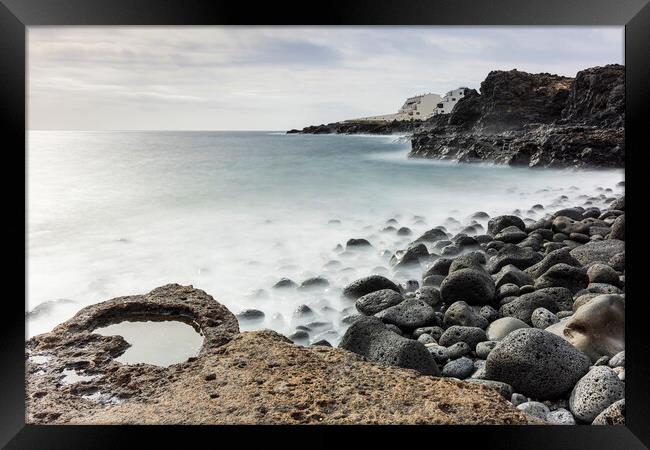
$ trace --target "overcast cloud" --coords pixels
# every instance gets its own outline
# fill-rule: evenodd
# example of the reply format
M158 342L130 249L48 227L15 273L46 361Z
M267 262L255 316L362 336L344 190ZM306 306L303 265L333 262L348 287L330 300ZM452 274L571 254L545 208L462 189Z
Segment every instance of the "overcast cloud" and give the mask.
M489 71L516 69L532 72L547 72L570 76L584 68L612 63L623 63L623 27L549 27L148 27L30 27L28 33L28 105L29 129L72 129L281 130L363 116L396 112L406 97L427 92L443 93L459 86L478 88Z

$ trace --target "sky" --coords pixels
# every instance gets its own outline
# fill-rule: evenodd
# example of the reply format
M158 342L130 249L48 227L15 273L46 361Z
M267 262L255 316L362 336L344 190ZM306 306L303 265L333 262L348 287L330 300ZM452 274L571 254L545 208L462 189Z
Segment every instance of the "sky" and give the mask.
M536 73L543 71L573 77L580 69L613 63L623 63L623 27L349 27L28 27L28 128L67 130L284 130L354 118L396 112L407 97L430 92L442 94L461 85L477 89L490 71L515 69Z

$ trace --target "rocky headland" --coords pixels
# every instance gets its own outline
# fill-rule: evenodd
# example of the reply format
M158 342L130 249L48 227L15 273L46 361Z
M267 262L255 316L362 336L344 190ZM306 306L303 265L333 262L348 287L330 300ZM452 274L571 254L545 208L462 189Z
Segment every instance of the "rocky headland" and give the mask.
M305 127L301 130L294 129L287 131L287 134L375 134L380 135L403 134L411 134L423 126L425 122L420 120L406 121L400 121L394 120L389 122L385 121L370 121L348 120L348 121L317 125Z
M450 114L436 117L423 130L413 133L411 157L449 159L464 162L486 161L518 166L543 167L624 167L624 65L608 65L582 70L573 78L547 74L531 74L514 70L491 72L481 84L480 94L475 91L461 99Z
M457 103L451 113L434 116L426 121L381 123L343 122L309 127L288 132L313 134L332 133L374 133L378 134L407 133L411 135L411 157L451 160L462 162L488 162L518 166L543 167L624 167L624 88L625 70L623 65L613 64L581 70L574 78L543 73L535 74L515 70L490 72L480 87L480 93L473 90Z
M50 332L33 337L27 343L27 421L31 423L252 423L281 424L323 423L520 424L617 424L625 421L625 197L614 197L603 192L582 206L569 206L548 213L539 203L530 209L542 218L533 220L523 214L494 216L479 210L459 233L451 233L441 224L411 241L405 249L395 250L389 262L394 271L407 270L421 275L401 284L379 273L356 280L341 289L341 296L356 312L342 319L348 326L336 349L326 339L307 346L296 345L300 337L287 338L270 330L240 332L238 322L249 318L245 315L236 316L205 292L191 286L165 285L147 294L116 298L85 308ZM100 326L125 320L179 320L192 325L204 335L200 353L183 363L164 367L115 361L130 346L121 336L103 336L92 332ZM366 239L349 239L347 247L350 252L377 251ZM304 286L283 278L281 289L300 289ZM322 277L306 280L311 287L326 283ZM308 325L299 330L308 335Z

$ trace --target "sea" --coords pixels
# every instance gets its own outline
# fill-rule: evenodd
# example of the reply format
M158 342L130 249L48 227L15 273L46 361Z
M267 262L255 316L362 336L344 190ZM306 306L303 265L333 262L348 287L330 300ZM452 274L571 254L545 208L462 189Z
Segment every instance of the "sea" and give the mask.
M575 205L602 206L613 196L622 193L623 170L527 169L488 164L471 164L407 158L411 142L402 136L338 135L288 135L281 131L95 131L29 131L27 153L27 291L26 304L27 338L48 331L85 306L118 296L141 294L171 282L201 288L236 314L250 308L264 312L264 320L239 322L242 330L269 328L289 336L304 326L310 336L302 345L324 338L335 346L347 327L341 319L355 312L353 303L341 298L341 289L349 282L376 272L402 283L420 274L392 270L389 257L427 230L442 224L451 235L472 222L471 215L481 210L491 216L516 212L535 221L554 209ZM298 283L319 275L330 284L316 289L273 289L273 285L283 277ZM345 250L349 238L364 238L373 246L367 251ZM411 235L400 235L388 226L409 228ZM545 210L530 210L534 204L542 204Z

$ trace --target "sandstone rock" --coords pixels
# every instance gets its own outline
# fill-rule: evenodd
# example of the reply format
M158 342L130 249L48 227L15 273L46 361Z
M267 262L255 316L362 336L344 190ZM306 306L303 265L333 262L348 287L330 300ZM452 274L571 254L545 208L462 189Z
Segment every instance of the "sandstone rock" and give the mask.
M239 333L235 316L205 293L190 286L168 285L143 295L116 298L84 308L74 317L49 333L31 338L25 346L29 353L49 352L51 358L46 366L38 365L27 360L26 422L31 423L84 424L270 424L449 423L526 423L526 418L515 410L494 391L477 385L463 385L454 381L420 376L413 371L365 361L353 352L322 346L298 347L279 334L269 331ZM124 365L114 360L129 345L119 336L102 336L89 332L104 319L119 320L141 313L145 318L162 316L172 320L193 320L203 333L203 346L198 356L183 363L165 367L139 364ZM61 386L58 381L63 367L83 367L83 361L93 361L93 372L101 376L82 383ZM100 391L102 399L120 398L121 403L92 401L82 396Z
M625 341L624 337L625 327L625 301L620 295L598 295L587 303L577 309L575 313L562 326L561 322L556 325L550 331L566 340L586 354L594 361L605 355L614 356L624 349Z
M479 384L495 390L506 400L510 400L513 394L512 387L506 383L504 383L492 380L478 379L474 378L470 378L465 380L468 382Z

